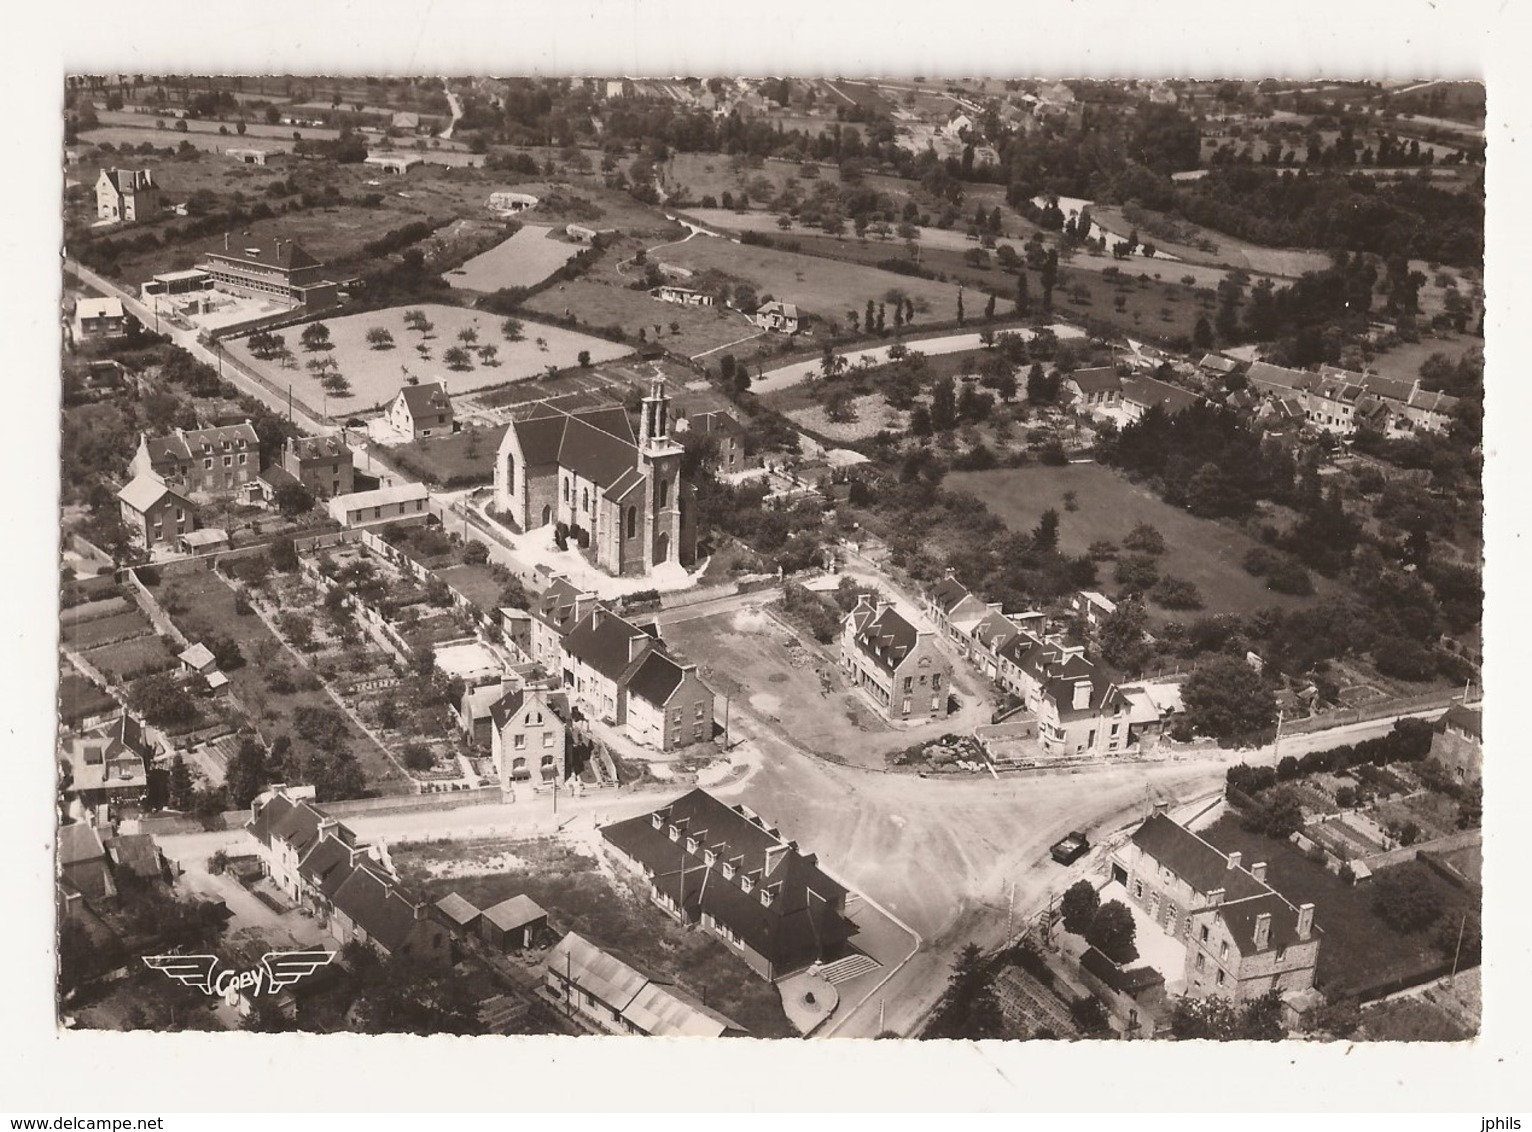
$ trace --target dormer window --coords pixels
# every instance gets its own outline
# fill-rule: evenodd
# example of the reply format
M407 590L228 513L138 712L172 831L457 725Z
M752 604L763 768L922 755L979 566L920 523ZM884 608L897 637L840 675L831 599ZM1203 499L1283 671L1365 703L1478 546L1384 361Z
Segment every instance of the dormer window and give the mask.
M692 837L688 837L686 841L686 851L690 854L695 854L698 848L696 839Z
M768 888L762 888L760 892L760 900L763 907L770 907L774 898L773 892Z
M711 867L715 864L716 859L716 855L712 849L707 849L704 853L704 859L706 866Z
M651 815L651 824L654 829L659 830L663 828L663 820L659 812L657 811Z
M736 870L732 863L726 861L723 865L722 870L724 879L732 881L735 878Z
M754 884L751 878L748 874L741 874L740 878L743 891L748 893L754 890Z
M673 842L679 841L680 835L680 830L676 825L672 824L668 828L668 837Z

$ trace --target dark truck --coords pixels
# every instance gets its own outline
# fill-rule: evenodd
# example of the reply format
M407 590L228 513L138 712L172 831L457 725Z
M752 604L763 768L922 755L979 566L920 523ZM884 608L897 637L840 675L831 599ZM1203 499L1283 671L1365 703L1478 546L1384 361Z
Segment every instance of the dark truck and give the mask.
M1077 831L1070 833L1052 846L1050 852L1054 860L1062 865L1069 865L1075 862L1090 849L1089 841L1084 834Z

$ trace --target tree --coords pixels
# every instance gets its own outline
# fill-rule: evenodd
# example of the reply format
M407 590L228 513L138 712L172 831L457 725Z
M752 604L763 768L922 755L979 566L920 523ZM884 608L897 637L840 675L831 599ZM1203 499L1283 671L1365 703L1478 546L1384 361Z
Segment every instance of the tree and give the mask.
M996 312L996 297L993 293L989 293L984 312L984 316L986 320L994 320Z
M1149 658L1150 648L1145 639L1147 624L1147 613L1142 600L1126 599L1117 603L1117 608L1102 621L1098 636L1101 657L1109 664L1130 674L1138 672Z
M1138 522L1123 540L1122 545L1129 549L1150 555L1159 555L1165 553L1166 545L1163 535L1152 525L1146 522Z
M316 502L310 490L302 484L295 481L282 483L273 494L273 499L281 513L289 519L311 511Z
M393 348L395 344L391 332L385 327L378 326L368 329L366 339L373 350L385 350Z
M1278 786L1264 792L1253 807L1243 815L1242 822L1247 828L1277 840L1286 840L1303 827L1304 819L1301 800L1293 790L1286 786Z
M946 432L957 424L956 393L951 377L938 380L933 389L930 410L930 418L933 429L939 432Z
M933 432L933 425L930 410L923 404L916 404L911 411L910 422L910 433L917 438L930 437Z
M464 547L462 558L465 564L482 564L487 562L489 558L489 551L487 545L478 539L470 539Z
M307 325L300 335L300 339L306 350L313 351L328 349L332 347L330 332L328 326L322 322L314 322Z
M1394 930L1408 934L1430 927L1441 917L1443 910L1443 897L1420 865L1412 863L1380 871L1373 879L1372 910L1377 917Z
M1139 955L1135 945L1136 929L1130 909L1120 901L1112 900L1101 905L1094 914L1085 934L1087 941L1114 962L1121 964L1130 962Z
M1040 273L1040 280L1044 294L1043 304L1046 311L1051 311L1053 303L1053 292L1058 282L1058 252L1056 248L1050 248Z
M294 540L289 537L283 537L274 541L270 546L269 553L269 559L272 567L283 573L291 573L299 569L299 560Z
M278 627L286 638L297 648L306 650L313 642L313 624L311 618L304 614L294 611L288 611L281 614L278 619Z
M1019 270L1014 301L1015 312L1019 316L1025 317L1031 314L1031 302L1029 292L1027 271L1024 266ZM1010 251L1008 244L1002 251L1002 262L1004 259L1004 253Z
M1205 350L1211 349L1214 341L1212 327L1205 315L1200 315L1195 324L1193 334L1193 342L1197 348Z
M1100 906L1100 900L1096 889L1090 881L1082 879L1065 891L1060 904L1063 925L1066 931L1083 936L1090 926Z
M1004 1037L1004 1018L990 984L991 977L978 946L971 943L964 947L955 961L946 994L931 1024L924 1033L924 1037L965 1040L977 1040Z
M1239 1007L1222 995L1199 998L1177 997L1171 1014L1170 1029L1172 1036L1179 1040L1219 1040L1277 1041L1286 1036L1281 1023L1282 1004L1280 992L1274 990Z
M194 722L197 717L194 703L172 676L160 673L139 678L128 688L128 701L131 708L149 723L157 727L184 727Z
M1034 363L1029 370L1026 385L1026 395L1029 402L1035 404L1043 404L1051 400L1049 382L1041 363Z
M1182 688L1186 722L1196 732L1221 740L1247 737L1272 725L1276 716L1275 696L1260 675L1241 658L1225 655L1211 659L1195 670Z
M189 812L195 800L195 791L190 772L182 756L178 754L174 757L169 774L169 784L168 791L170 807L183 812Z
M482 344L476 350L481 364L487 367L493 367L499 365L498 354L499 350L498 346L492 343Z
M1050 553L1056 551L1058 546L1060 515L1056 509L1048 508L1043 513L1031 536L1032 544L1035 550L1041 553Z
M478 339L477 331L472 327L464 327L459 330L456 338L466 346L472 346L476 344Z
M460 346L447 349L443 354L443 360L449 368L458 371L467 370L471 365L471 358L467 350Z
M956 321L960 327L965 324L965 320L963 296L963 291L959 289L956 302Z
M226 768L225 786L231 806L236 809L244 809L249 807L253 799L266 785L266 771L265 754L259 743L251 738L245 738L236 753L229 761Z

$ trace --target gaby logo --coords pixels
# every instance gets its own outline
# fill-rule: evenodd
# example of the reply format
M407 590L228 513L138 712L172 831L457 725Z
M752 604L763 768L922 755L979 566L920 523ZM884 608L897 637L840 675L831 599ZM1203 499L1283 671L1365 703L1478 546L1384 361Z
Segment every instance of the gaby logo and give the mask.
M232 1007L242 995L275 994L331 962L336 952L321 950L266 953L257 967L242 971L227 967L220 969L218 957L210 955L164 955L143 957L145 964L188 986L214 997L223 997Z

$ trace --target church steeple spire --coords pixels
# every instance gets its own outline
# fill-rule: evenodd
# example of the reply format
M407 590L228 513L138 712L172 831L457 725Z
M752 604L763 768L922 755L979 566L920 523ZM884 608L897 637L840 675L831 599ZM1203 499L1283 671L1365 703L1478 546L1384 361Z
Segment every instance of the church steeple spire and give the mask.
M664 377L655 376L649 395L643 399L640 435L640 448L644 451L653 451L672 448L674 443L669 433L669 399L665 391Z

